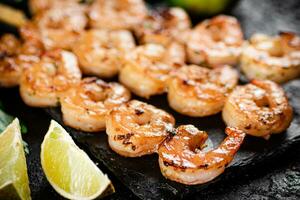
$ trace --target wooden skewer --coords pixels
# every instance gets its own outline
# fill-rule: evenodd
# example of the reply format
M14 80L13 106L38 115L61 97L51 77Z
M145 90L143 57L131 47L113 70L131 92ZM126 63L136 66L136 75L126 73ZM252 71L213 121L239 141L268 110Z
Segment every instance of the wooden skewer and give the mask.
M19 10L3 4L0 4L0 21L1 21L10 25L14 26L19 27L25 24L28 20L28 19L24 13L23 11Z

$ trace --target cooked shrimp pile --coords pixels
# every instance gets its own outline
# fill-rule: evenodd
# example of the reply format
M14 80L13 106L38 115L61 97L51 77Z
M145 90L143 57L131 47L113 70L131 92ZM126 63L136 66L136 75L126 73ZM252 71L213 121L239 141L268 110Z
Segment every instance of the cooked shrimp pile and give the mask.
M19 86L21 97L27 105L37 107L49 107L60 106L64 124L82 131L96 133L106 130L109 145L112 150L125 157L137 157L157 153L162 174L167 178L188 185L201 184L212 180L221 174L233 159L241 145L246 134L268 139L271 134L284 132L291 124L293 111L282 87L274 82L282 83L300 76L300 38L293 33L282 33L278 36L255 35L246 43L238 20L234 17L222 15L205 20L193 28L188 14L182 8L173 8L157 10L148 10L143 0L97 0L87 3L76 0L30 0L30 8L34 18L20 29L20 39L8 34L2 36L0 40L0 87ZM167 112L140 100L131 100L130 91L143 98L147 98L165 93L171 108L181 114L193 117L204 117L222 113L223 119L228 127L224 130L227 135L221 144L213 149L204 148L209 135L192 125L175 126L175 118ZM238 86L239 72L234 68L240 63L242 70L251 83ZM118 76L120 83L103 81L99 78L112 78Z

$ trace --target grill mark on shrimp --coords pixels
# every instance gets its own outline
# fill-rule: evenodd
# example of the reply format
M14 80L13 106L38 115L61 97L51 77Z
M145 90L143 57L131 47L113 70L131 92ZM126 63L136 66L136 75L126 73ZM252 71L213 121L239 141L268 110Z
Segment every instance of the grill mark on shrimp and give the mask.
M139 116L143 114L145 112L143 110L139 109L135 109L134 112L135 110L135 114Z

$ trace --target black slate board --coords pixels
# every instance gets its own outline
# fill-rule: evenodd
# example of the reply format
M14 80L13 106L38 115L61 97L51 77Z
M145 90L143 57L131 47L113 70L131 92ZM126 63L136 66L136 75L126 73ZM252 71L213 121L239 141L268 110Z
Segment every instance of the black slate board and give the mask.
M291 103L294 109L294 118L291 125L287 131L282 134L274 135L267 141L263 139L247 136L241 148L236 155L234 160L228 167L224 174L213 181L206 184L193 186L188 186L167 180L162 176L159 168L157 155L151 155L138 158L127 158L120 156L112 151L108 146L106 133L102 132L97 134L90 134L75 130L71 128L67 127L66 128L78 142L82 144L90 151L92 155L100 161L110 170L136 195L142 199L160 199L181 198L204 189L210 185L223 179L227 179L236 177L240 174L248 170L253 166L260 164L265 160L275 156L283 152L292 144L300 141L300 80L294 80L284 86ZM202 118L192 118L181 115L173 111L168 105L165 95L154 97L146 101L173 114L177 121L177 125L188 124L192 124L202 130L207 131L214 147L222 141L225 136L224 131L225 127L220 114L214 116ZM62 124L60 108L50 108L45 110L56 120Z
M80 132L67 128L74 138L81 144L85 145L88 150L99 160L105 165L127 186L137 195L144 199L168 199L175 196L180 197L188 195L197 191L202 191L207 187L227 183L220 180L231 180L236 177L260 166L266 161L273 157L277 156L285 151L294 144L298 143L300 140L299 126L300 122L299 112L300 114L300 80L289 83L285 87L291 99L292 104L295 112L295 117L292 125L286 133L274 136L268 142L255 138L247 138L240 151L233 162L222 176L207 184L199 186L184 186L164 179L160 174L156 155L133 159L120 157L107 148L106 134L92 135ZM285 1L275 0L269 0L265 1L255 0L249 1L242 0L228 13L237 17L240 21L247 37L256 32L261 32L271 34L275 34L281 30L295 31L299 33L300 12L300 1L296 0L289 0ZM202 119L191 119L176 115L178 124L185 123L191 123L199 126L198 127L209 131L212 141L216 144L224 137L223 130L225 126L221 121L220 115ZM29 171L34 180L31 184L35 192L40 186L35 184L43 182L47 182L41 174L42 173L38 162L29 162ZM150 99L151 104L156 105L169 111L169 107L165 107L166 101L164 96L159 96L154 98ZM55 118L60 119L60 113L59 109L51 109L46 111ZM57 199L59 198L49 185L43 192L50 194L48 199L52 199L52 195ZM16 32L6 27L1 24L0 32ZM37 144L31 148L33 153L38 153L39 145ZM1 96L6 96L9 92L5 91ZM12 113L19 114L20 108ZM123 196L121 199L127 199L132 197ZM28 123L34 120L28 117ZM43 127L47 126L47 123L40 126ZM27 114L33 110L31 107ZM7 99L11 98L14 95L10 95ZM5 0L5 2L11 3L11 1ZM38 195L34 198L40 199ZM157 184L156 181L163 181ZM44 116L39 112L40 116ZM32 175L36 173L38 171L37 175ZM31 118L38 118L36 116ZM218 182L218 184L213 183Z

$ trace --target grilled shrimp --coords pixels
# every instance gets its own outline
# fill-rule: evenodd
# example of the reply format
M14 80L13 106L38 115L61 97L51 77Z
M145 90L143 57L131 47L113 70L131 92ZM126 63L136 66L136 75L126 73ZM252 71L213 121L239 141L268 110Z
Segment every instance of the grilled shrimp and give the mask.
M55 0L29 0L28 3L29 8L31 13L34 14L38 12L46 9L51 7L51 3Z
M144 20L140 26L136 26L134 30L135 33L139 39L141 43L153 43L162 44L165 46L174 41L174 40L178 42L183 43L186 36L191 27L191 22L189 17L187 13L183 9L179 8L169 8L171 9L166 9L155 11Z
M80 33L84 30L86 26L88 21L85 15L86 7L83 5L70 1L54 1L52 7L44 11L37 14L34 18L34 23L39 34L40 39L43 43L47 50L59 48L67 49L69 50L80 35Z
M117 74L122 65L122 59L124 52L131 51L135 47L135 43L134 39L132 35L129 31L125 30L118 30L114 31L100 30L92 29L84 33L79 40L73 47L73 52L77 55L80 66L83 71L83 73L108 78L106 77L111 77Z
M41 57L41 60L29 68L24 71L21 76L20 87L20 93L23 100L27 105L38 107L56 106L58 104L60 95L68 89L70 85L75 84L80 81L81 77L81 73L78 66L76 57L73 53L65 51L59 50L47 52Z
M273 37L261 34L256 34L252 36L249 42L243 50L241 58L241 69L249 79L258 79L262 80L266 79L274 81L278 83L282 83L298 77L299 77L300 73L300 37L292 33L285 32L281 32L279 36Z
M19 28L19 34L21 39L26 42L28 41L32 42L37 43L43 47L43 45L40 34L36 25L33 21L29 21L27 22Z
M79 0L29 0L29 2L28 2L30 10L32 14L35 14L44 10L51 8L55 3L60 1L67 2L67 1L75 3L75 2L79 2Z
M159 163L162 174L167 178L174 181L189 185L202 184L211 181L222 173L223 173L226 167L232 160L243 141L245 134L239 130L234 128L226 128L225 133L226 131L227 136L217 148L206 152L202 151L202 147L208 137L207 133L203 131L200 131L192 125L184 125L176 128L176 134L172 137L167 138L159 148L158 152L159 154Z
M160 45L156 44L148 44L138 47L134 50L125 56L125 62L124 66L120 70L119 78L120 82L126 86L134 93L139 96L149 98L151 95L160 94L166 91L166 82L169 76L170 71L179 67L184 64L185 56L184 47L177 43L171 43L168 47L164 47Z
M226 64L233 65L237 64L241 51L241 47L243 43L243 34L239 23L234 17L219 15L209 20L205 20L194 28L191 32L187 40L187 54L189 62L195 64L200 64L204 63L211 67L215 67Z
M194 65L184 66L173 72L168 82L168 98L169 104L173 109L182 114L194 117L199 117L211 115L215 114L221 111L223 107L228 94L236 85L238 81L238 75L236 71L232 68L228 66L221 67L214 69L210 69Z
M27 40L27 41L23 43L19 40L13 35L9 34L6 34L1 37L0 42L0 86L6 87L10 87L17 86L19 83L21 75L24 69L30 67L33 63L38 61L42 50L42 47L38 45L38 44L31 40Z
M243 86L239 86L231 93L226 102L222 113L223 119L227 125L237 127L246 133L251 135L268 139L271 134L282 132L288 128L291 122L293 112L283 89L275 83L271 81L265 81L253 80L251 83Z
M168 135L168 131L173 129L172 128L175 123L175 119L169 114L164 111L153 106L136 100L131 101L113 109L107 116L106 125L106 131L108 135L108 139L110 147L116 152L122 156L131 157L136 157L149 154L156 152L158 147L161 143Z
M1 37L0 42L0 85L3 87L11 87L16 86L18 85L20 76L22 72L22 68L17 65L16 60L21 43L14 35L10 34L6 34Z
M94 28L108 29L112 30L121 29L131 29L138 24L144 19L147 14L147 10L145 4L143 0L95 0L91 6L88 13L90 21L90 26Z
M28 23L26 24L20 28L20 35L23 42L20 48L19 54L17 59L21 66L22 66L23 70L28 68L32 66L35 63L39 62L42 55L45 51L44 46L39 37L32 23Z
M5 34L1 36L0 41L1 58L7 55L12 55L16 53L17 53L18 49L21 45L21 42L12 34Z
M80 83L73 86L66 92L62 96L61 101L61 108L63 116L63 120L65 124L71 127L81 130L89 132L95 132L100 131L105 129L105 118L109 111L113 108L123 103L128 101L130 98L130 92L124 87L118 83L107 83L99 79L92 77L94 78L84 78Z

